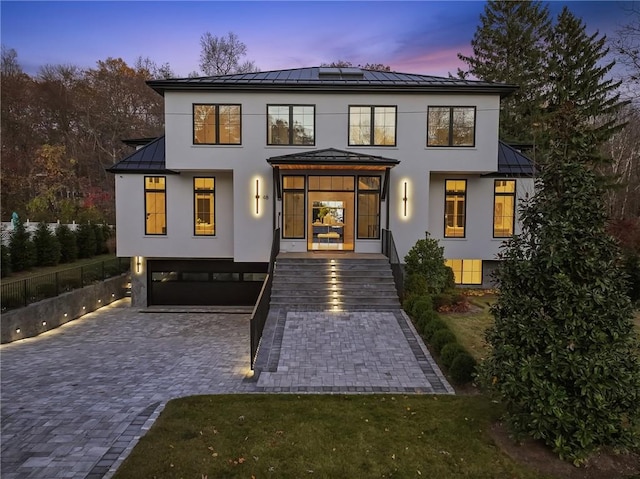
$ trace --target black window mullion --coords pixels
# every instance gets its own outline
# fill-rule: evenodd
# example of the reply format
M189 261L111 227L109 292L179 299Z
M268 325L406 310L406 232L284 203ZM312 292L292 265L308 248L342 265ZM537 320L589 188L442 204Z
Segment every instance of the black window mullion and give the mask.
M293 112L294 108L293 105L289 105L289 129L288 133L289 137L289 145L293 145L294 143L293 120L294 116Z
M373 106L369 108L371 109L370 117L370 146L375 146L375 126L374 122L375 116L375 108L377 108Z

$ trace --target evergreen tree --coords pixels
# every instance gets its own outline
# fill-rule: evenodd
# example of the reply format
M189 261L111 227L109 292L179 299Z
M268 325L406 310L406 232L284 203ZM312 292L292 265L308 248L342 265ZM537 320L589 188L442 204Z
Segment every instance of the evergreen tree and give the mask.
M104 236L104 231L101 224L94 223L92 226L94 231L95 240L96 248L94 254L97 255L103 254L106 248L106 244Z
M633 310L626 290L627 284L621 267L618 246L606 231L602 183L589 165L597 155L597 144L591 131L581 133L569 126L580 121L583 113L577 103L567 102L555 111L549 126L556 133L549 145L549 160L536 182L536 193L522 211L522 233L509 241L501 254L502 263L497 275L501 292L494 308L495 324L486 337L492 347L492 355L483 364L482 375L485 385L494 390L506 405L507 418L516 431L541 439L563 457L579 462L600 446L609 445L621 447L633 445L640 430L640 365L637 342L632 323Z
M65 224L59 224L56 230L56 236L61 248L61 254L60 263L67 263L75 261L78 257L78 249L76 241L76 234Z
M87 222L80 225L77 232L77 236L78 254L79 258L89 258L95 256L96 246L96 240L94 230L90 223Z
M61 247L56 237L49 229L48 225L44 222L40 222L37 228L33 239L36 249L36 265L41 266L54 266L59 263L61 254Z
M35 263L33 245L30 238L30 234L26 231L25 227L21 220L17 219L13 232L11 233L9 245L9 252L11 260L11 267L12 271L16 272L31 268Z
M602 63L609 51L606 45L606 37L598 34L588 35L584 23L565 7L559 15L548 42L548 66L551 81L545 91L544 99L547 106L543 123L544 133L543 138L546 145L558 135L572 134L590 136L589 141L597 145L602 145L623 127L616 114L624 105L616 91L621 83L605 77L615 65L614 61ZM553 117L559 114L563 117L566 105L570 105L572 122L558 121ZM602 158L595 155L589 160L593 163L601 162ZM558 131L554 126L560 124L563 131Z
M481 23L472 40L473 52L469 57L458 53L458 57L468 65L468 71L458 70L459 76L464 77L471 75L483 80L513 84L519 87L518 91L503 99L501 103L500 136L504 141L533 143L534 124L537 120L542 103L541 97L546 81L546 41L550 34L551 26L548 9L539 2L505 1L489 1L485 6L484 12L481 16Z
M11 265L9 252L9 248L3 244L0 247L0 251L1 255L0 260L0 277L4 277L8 276L11 272Z

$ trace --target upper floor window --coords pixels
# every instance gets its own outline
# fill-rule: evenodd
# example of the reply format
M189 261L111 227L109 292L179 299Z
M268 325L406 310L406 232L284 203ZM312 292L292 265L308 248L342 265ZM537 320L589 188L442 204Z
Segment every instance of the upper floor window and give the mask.
M466 212L466 180L445 180L445 220L444 237L456 237L465 238Z
M193 104L193 144L226 145L241 144L241 105L233 104Z
M471 147L475 145L475 107L439 107L428 106L427 137L427 146L436 146Z
M315 145L315 106L311 105L267 105L267 145Z
M215 235L215 178L211 177L194 177L194 235Z
M493 236L497 238L508 237L512 236L514 232L515 210L515 200L516 180L495 180L494 187L494 209L493 232Z
M163 176L145 176L145 234L150 235L167 235L166 220L166 191L165 182L166 178Z
M349 106L349 146L396 146L396 118L397 106Z

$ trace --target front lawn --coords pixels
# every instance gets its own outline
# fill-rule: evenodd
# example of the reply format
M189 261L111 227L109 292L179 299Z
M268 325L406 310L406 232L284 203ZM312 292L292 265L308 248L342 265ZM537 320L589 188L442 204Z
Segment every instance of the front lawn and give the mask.
M488 430L501 413L500 407L483 397L376 395L221 395L217 396L198 396L170 401L152 428L141 440L115 475L115 479L134 478L302 478L306 477L329 478L416 477L435 478L546 478L512 461L493 444Z

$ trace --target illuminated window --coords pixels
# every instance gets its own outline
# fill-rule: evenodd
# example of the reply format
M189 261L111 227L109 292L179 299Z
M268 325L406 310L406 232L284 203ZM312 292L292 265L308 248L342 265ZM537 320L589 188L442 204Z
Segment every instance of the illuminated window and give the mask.
M212 104L193 104L193 144L223 145L241 144L241 105Z
M357 234L358 239L378 239L380 236L380 176L358 176L358 211Z
M267 105L267 145L315 145L315 106L311 105Z
M454 274L456 284L467 285L477 285L482 284L482 260L478 259L449 259L444 263L452 269Z
M147 177L145 179L145 234L150 235L166 235L166 200L165 177Z
M215 178L205 177L196 177L194 180L194 235L215 235Z
M466 211L466 180L445 180L445 219L444 236L453 238L458 237L462 238L465 237Z
M495 180L494 187L494 208L493 231L493 236L497 238L508 237L512 236L514 232L515 210L515 196L516 180Z
M304 238L305 218L305 176L283 176L283 238L298 239Z
M395 146L396 142L396 112L397 108L394 106L349 106L349 146Z
M475 115L476 111L475 107L430 107L428 109L427 132L427 146L431 147L434 146L472 147L475 143Z

